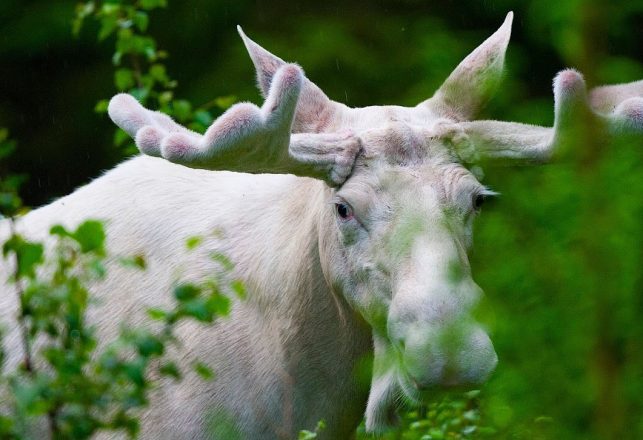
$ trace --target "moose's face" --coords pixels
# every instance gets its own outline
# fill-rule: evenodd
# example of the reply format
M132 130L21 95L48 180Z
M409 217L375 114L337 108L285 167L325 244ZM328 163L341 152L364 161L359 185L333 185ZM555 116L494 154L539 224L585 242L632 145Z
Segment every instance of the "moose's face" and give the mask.
M483 328L472 319L471 312L481 297L481 291L471 277L467 255L472 239L472 223L484 198L492 194L464 167L457 163L431 129L414 127L410 124L396 122L360 134L363 144L363 155L357 160L352 175L334 193L330 208L334 212L336 230L328 234L336 242L324 244L329 253L322 258L327 264L328 278L373 328L375 351L373 386L367 412L367 424L373 428L385 426L396 400L405 397L416 401L422 393L436 387L479 384L487 378L495 366L497 358L490 340Z
M432 97L413 107L369 107L353 109L329 99L296 65L286 63L240 33L256 68L259 85L266 99L262 107L246 103L235 104L201 135L177 124L165 115L144 109L132 96L120 94L112 99L108 110L111 118L134 138L143 153L195 168L249 172L284 172L326 181L333 195L325 209L333 209L320 237L321 263L328 279L373 328L374 372L366 416L367 430L378 430L386 425L395 400L402 395L414 400L433 387L480 383L486 379L496 365L496 356L486 332L470 317L482 293L470 275L466 249L471 245L471 225L482 199L490 194L463 165L475 163L481 158L514 162L544 162L586 122L612 133L643 132L643 82L601 87L588 94L582 76L574 70L561 71L554 80L555 120L553 129L505 121L473 120L500 82L513 17L510 12L501 28L462 61Z

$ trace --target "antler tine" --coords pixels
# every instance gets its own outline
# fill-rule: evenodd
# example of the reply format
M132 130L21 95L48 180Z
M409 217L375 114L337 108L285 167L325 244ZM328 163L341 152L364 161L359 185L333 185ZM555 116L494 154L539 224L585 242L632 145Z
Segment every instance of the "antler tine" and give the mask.
M643 87L640 82L596 89L592 91L592 106L590 102L582 74L572 69L567 69L559 73L554 80L555 121L553 128L549 128L519 123L495 121L472 121L458 124L458 129L464 136L454 137L453 144L457 153L464 162L476 162L480 157L529 162L546 162L573 136L583 127L578 124L590 124L606 130L614 135L628 132L643 133ZM598 101L602 106L596 105Z
M301 68L293 64L285 64L278 69L273 78L265 101L261 108L249 103L239 103L230 108L209 127L204 135L200 135L177 124L165 115L145 109L132 96L121 94L111 99L109 113L114 122L135 138L137 146L144 154L161 157L171 162L195 168L235 171L253 173L291 173L325 180L331 186L341 185L352 171L354 161L360 150L360 140L350 132L336 133L301 133L290 135L301 89L305 78Z
M133 138L145 127L157 127L162 130L168 132L176 132L195 133L180 125L173 121L168 115L158 112L146 110L133 96L123 93L114 96L110 101L108 108L108 113L110 117L118 126L129 134Z
M203 136L189 130L174 122L169 116L145 109L132 96L125 94L116 95L110 102L108 111L112 120L134 138L138 147L144 154L162 157L170 161L198 168L234 170L235 166L243 165L246 172L248 161L240 161L242 153L246 155L262 156L264 164L254 163L254 169L269 165L268 160L273 159L283 150L287 150L290 128L302 83L303 73L298 66L289 64L281 67L277 73L265 102L261 108L249 103L242 103L234 105L211 125ZM263 144L261 149L256 147L258 143Z
M240 170L248 172L268 171L283 160L289 144L290 130L304 74L299 67L290 64L282 67L277 71L266 100L261 108L249 103L236 104L213 123L202 137L196 139L183 133L174 133L164 138L161 143L161 155L167 160L197 168L205 168L215 170Z
M609 120L612 130L617 131L643 131L643 79L639 81L623 84L598 87L591 90L589 100L592 108L598 113L602 115Z

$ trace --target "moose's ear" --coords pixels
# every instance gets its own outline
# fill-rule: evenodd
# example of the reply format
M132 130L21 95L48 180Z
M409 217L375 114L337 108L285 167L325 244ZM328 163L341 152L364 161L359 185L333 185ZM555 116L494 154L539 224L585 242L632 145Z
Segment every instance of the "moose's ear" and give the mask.
M304 76L301 92L294 119L292 129L292 133L314 133L332 130L332 122L340 117L340 113L347 108L329 99L319 87ZM273 78L278 69L288 63L269 52L246 36L239 25L238 31L247 49L256 71L258 85L262 95L266 97L270 88Z
M506 49L510 38L513 13L509 12L504 22L498 30L471 53L460 63L438 90L433 97L423 103L429 105L440 114L461 121L474 119L476 115L491 97L497 88L502 76Z

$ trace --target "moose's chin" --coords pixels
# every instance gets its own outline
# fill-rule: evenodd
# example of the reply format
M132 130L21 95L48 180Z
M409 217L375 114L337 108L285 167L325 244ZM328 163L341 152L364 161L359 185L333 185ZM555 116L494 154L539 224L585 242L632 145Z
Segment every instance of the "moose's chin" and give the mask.
M370 433L381 433L397 425L398 420L397 411L397 403L402 394L402 390L398 382L396 373L391 370L378 377L373 377L365 415L365 423L366 431Z
M366 431L370 433L382 433L397 426L399 421L397 410L406 405L417 405L428 402L446 394L464 392L481 387L480 383L470 383L456 382L452 384L445 382L438 385L426 387L418 386L408 374L394 367L385 374L373 379L365 416L365 423Z
M366 431L370 433L382 433L397 426L399 422L399 418L397 412L398 409L408 404L413 405L419 405L423 400L423 393L418 390L413 384L408 374L401 372L396 368L392 368L381 376L373 378L365 416L365 421Z

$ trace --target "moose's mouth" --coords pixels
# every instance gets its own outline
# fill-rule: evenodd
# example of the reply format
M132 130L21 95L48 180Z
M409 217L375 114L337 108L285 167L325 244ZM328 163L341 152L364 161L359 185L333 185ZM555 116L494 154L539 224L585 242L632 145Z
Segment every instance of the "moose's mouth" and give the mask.
M369 432L382 432L398 424L397 410L404 406L414 406L432 401L445 393L462 392L478 388L489 378L497 363L497 357L486 333L479 331L473 334L470 340L473 344L468 346L469 350L456 351L455 358L448 362L438 356L427 355L418 357L417 362L412 362L388 342L382 347L383 340L376 341L372 381L366 413L366 427ZM417 365L420 360L425 372L424 375L413 374L417 369Z
M455 380L437 385L425 386L416 383L408 373L399 368L395 371L378 378L374 376L366 414L366 428L369 433L381 433L398 425L400 420L398 416L398 410L406 406L415 406L433 401L446 394L461 393L479 388L483 383L463 383Z
M381 433L398 425L399 421L398 410L405 406L416 406L428 400L435 395L434 391L419 389L414 383L411 377L401 365L392 366L391 370L379 376L373 376L366 414L366 431L374 433Z

